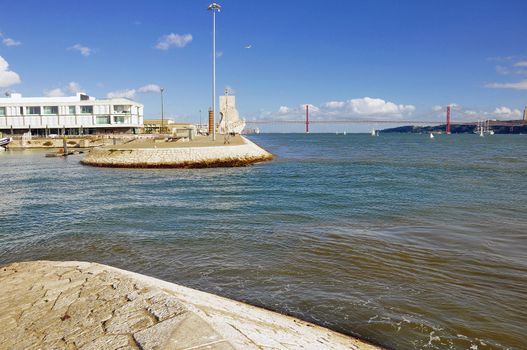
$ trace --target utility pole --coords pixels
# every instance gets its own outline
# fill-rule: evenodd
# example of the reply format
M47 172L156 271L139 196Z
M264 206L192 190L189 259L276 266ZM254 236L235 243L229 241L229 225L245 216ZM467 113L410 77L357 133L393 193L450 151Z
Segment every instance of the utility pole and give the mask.
M219 12L221 10L221 6L217 3L213 3L208 6L208 11L212 11L213 23L213 50L212 55L213 53L212 62L213 66L212 79L212 103L213 125L213 132L212 132L214 142L216 139L215 114L216 110L216 22L215 18L216 16L216 12Z

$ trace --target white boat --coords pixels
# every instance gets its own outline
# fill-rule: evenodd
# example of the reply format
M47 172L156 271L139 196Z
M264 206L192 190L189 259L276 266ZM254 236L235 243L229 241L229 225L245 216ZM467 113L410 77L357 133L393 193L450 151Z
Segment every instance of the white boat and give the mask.
M371 134L371 136L378 136L378 134L375 129L372 129Z
M8 137L4 137L6 138L1 138L0 141L0 147L4 147L8 145L12 140L12 138Z
M433 133L430 133L430 139L434 139L434 137Z
M344 136L347 134L345 130L343 133Z

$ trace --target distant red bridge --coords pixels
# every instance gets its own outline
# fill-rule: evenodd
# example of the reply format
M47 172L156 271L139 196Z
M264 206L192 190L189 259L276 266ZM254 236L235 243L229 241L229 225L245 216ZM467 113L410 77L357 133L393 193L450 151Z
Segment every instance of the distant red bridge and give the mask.
M245 123L255 125L264 124L304 124L306 133L309 133L309 124L381 124L404 125L438 125L445 124L445 130L448 135L451 131L451 125L476 125L480 122L472 121L460 121L456 123L451 123L451 106L446 107L446 121L430 120L405 120L393 119L389 120L367 119L346 119L324 120L309 120L309 105L306 104L305 109L305 119L291 120L249 120ZM486 120L487 126L508 126L510 127L526 125L527 124L527 120L506 121L492 120Z
M384 120L362 119L349 119L347 120L309 120L308 124L386 124L409 125L437 125L446 124L445 121L404 120ZM264 124L306 124L306 120L246 120L246 123L255 125ZM489 123L492 126L517 126L527 124L527 121L520 120L510 121L490 120ZM451 125L477 125L478 121L465 121L467 122L459 121L461 122L451 123Z

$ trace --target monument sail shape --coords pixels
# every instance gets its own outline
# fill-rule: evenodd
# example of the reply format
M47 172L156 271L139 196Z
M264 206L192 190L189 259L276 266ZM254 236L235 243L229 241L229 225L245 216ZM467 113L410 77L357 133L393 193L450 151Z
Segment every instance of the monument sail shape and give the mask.
M220 96L220 120L218 128L218 132L221 134L229 133L240 134L246 125L245 120L241 119L238 112L236 108L236 100L234 96L227 93L223 96Z

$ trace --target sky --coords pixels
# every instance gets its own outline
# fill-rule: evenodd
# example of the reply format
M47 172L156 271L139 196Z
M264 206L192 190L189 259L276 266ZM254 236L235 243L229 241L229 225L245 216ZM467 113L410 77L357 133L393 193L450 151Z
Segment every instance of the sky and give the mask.
M219 2L223 9L217 15L217 87L218 95L228 88L236 95L238 112L246 120L303 120L305 104L310 106L310 120L384 120L403 121L444 120L446 105L452 105L454 121L486 119L520 119L527 102L527 1L455 0L406 1L378 0L276 1L226 0ZM82 91L98 98L121 96L131 98L145 104L145 119L159 118L161 108L159 87L164 87L165 115L177 121L203 122L211 105L212 41L212 15L207 9L209 2L200 0L156 1L119 0L107 1L16 1L0 0L0 92L18 92L26 96L60 96ZM314 132L365 131L376 124L318 124L311 127ZM301 124L262 124L259 129L270 132L303 131Z

